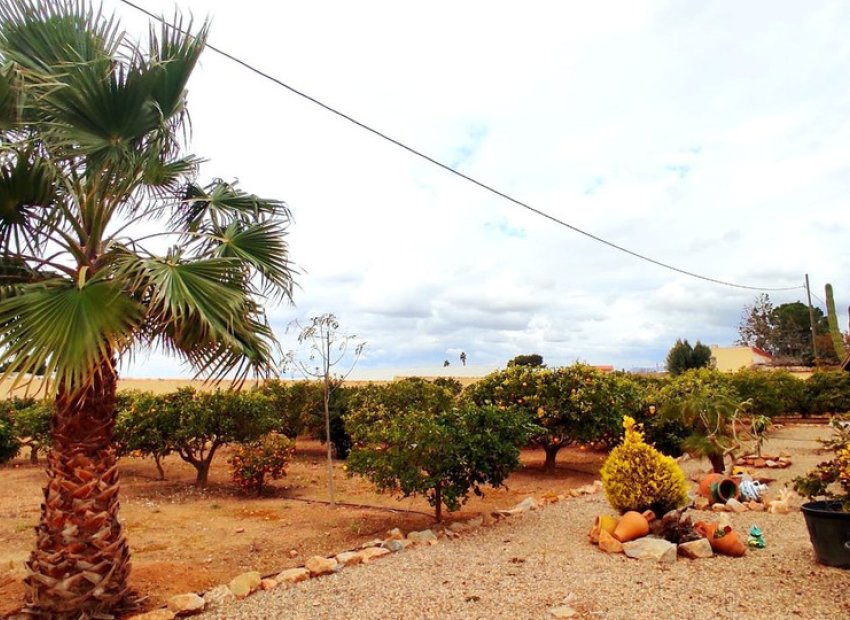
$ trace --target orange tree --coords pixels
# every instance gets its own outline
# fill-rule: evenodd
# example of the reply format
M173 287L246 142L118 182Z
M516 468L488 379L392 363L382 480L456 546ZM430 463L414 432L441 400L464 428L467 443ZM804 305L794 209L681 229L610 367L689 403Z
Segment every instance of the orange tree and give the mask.
M396 492L404 496L423 494L435 509L436 522L441 521L443 504L450 510L456 510L468 499L470 491L482 496L482 485L500 486L511 472L519 467L519 451L532 429L522 412L500 410L492 406L479 407L469 402L458 404L450 388L416 378L397 381L387 385L362 387L353 397L350 410L345 417L345 424L353 442L347 463L349 472L363 474L382 491Z
M612 446L622 433L621 424L624 415L633 415L641 409L641 397L638 385L623 375L607 375L585 364L577 363L567 367L551 369L540 367L517 365L490 374L467 389L466 396L479 405L495 405L501 409L522 411L535 423L537 431L530 442L544 449L546 456L544 467L547 472L554 472L558 452L565 446L574 443L600 443Z
M42 366L54 404L46 482L35 547L27 563L26 608L34 616L56 618L107 617L129 600L130 552L118 513L118 473L113 439L118 365L137 344L175 354L204 376L214 378L271 372L275 339L264 314L262 297L288 298L293 285L283 233L289 219L285 204L248 194L221 180L202 187L195 180L199 159L184 152L187 129L186 84L206 42L206 24L189 37L190 23L151 29L145 43L132 42L116 21L80 0L0 0L0 366L19 383Z

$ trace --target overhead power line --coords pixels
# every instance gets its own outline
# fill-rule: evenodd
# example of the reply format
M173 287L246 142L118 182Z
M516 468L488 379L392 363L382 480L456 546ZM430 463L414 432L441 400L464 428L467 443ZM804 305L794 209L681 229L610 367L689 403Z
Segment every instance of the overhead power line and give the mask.
M699 274L650 257L620 245L577 227L555 216L545 212L488 184L462 172L383 132L370 126L273 76L226 51L206 42L206 47L224 57L261 77L270 81L298 96L382 139L474 185L511 203L592 240L636 258L666 269L691 277L716 284L735 288L759 291L788 291L806 288L801 285L790 287L768 287L739 284ZM155 14L129 0L118 0L124 4L171 28L176 28L162 17ZM193 36L190 32L180 30L186 36Z

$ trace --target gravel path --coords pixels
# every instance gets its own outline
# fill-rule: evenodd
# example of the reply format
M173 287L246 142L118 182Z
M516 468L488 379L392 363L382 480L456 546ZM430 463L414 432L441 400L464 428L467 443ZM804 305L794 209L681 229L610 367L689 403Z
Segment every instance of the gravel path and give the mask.
M432 547L414 548L382 558L366 566L350 567L337 574L257 594L202 616L207 619L277 618L308 619L526 619L543 619L570 594L577 618L632 619L640 618L737 619L850 619L850 571L820 566L815 561L802 515L796 511L786 515L751 513L730 516L737 531L744 532L755 522L762 528L768 548L751 551L742 560L724 557L692 561L681 559L667 566L605 554L587 542L587 532L597 514L611 512L602 494L567 500L464 535ZM765 450L788 450L796 457L794 468L780 472L780 483L821 459L812 440L823 429L780 430ZM713 518L710 513L693 513L695 517Z

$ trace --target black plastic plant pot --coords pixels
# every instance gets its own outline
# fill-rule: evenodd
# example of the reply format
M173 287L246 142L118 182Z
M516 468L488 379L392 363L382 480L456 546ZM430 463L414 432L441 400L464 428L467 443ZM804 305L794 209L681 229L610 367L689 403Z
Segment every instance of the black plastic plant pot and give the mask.
M816 501L804 504L800 507L804 515L812 544L819 563L830 566L850 569L850 512L842 511L840 502Z

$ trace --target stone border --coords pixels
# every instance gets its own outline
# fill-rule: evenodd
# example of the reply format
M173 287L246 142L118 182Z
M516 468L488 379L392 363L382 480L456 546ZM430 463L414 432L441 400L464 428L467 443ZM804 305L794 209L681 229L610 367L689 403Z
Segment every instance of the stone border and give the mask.
M243 599L260 590L271 590L284 585L289 586L306 580L340 572L347 567L369 563L377 559L410 547L436 545L441 538L453 539L483 526L490 526L501 520L526 513L566 499L595 494L602 491L602 482L598 480L591 484L566 491L562 494L547 493L539 499L529 496L510 509L496 510L466 521L456 521L448 525L438 524L429 529L409 532L406 536L398 527L388 531L386 538L369 541L353 550L343 551L331 557L310 556L303 566L287 569L274 576L270 575L264 577L257 571L246 572L236 576L227 584L218 585L202 595L189 593L172 596L166 606L133 616L127 620L167 620L211 610L229 601Z

